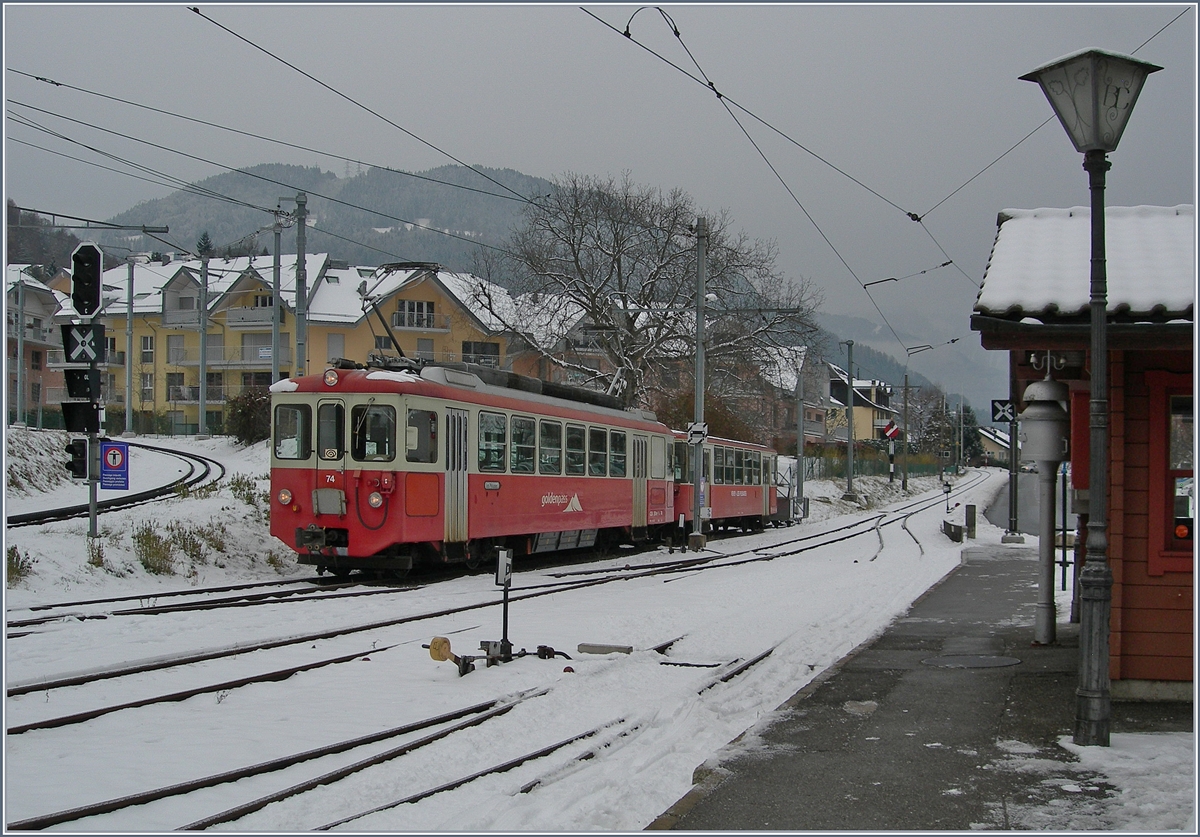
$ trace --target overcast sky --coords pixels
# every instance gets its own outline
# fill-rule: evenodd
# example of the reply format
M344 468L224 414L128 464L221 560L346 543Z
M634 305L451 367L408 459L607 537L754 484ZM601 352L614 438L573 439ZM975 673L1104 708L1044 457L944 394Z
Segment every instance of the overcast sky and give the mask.
M864 317L880 324L880 347L904 360L906 346L964 340L939 352L983 353L968 321L1002 209L1086 205L1089 199L1083 161L1056 120L1036 131L1052 112L1039 87L1017 77L1066 53L1091 46L1135 55L1166 68L1149 78L1108 174L1108 205L1193 203L1196 187L1196 8L1194 4L1066 5L665 5L683 43L653 7L633 17L630 40L621 35L637 5L201 5L201 11L245 41L180 5L5 5L5 196L24 206L102 220L170 190L19 144L16 139L100 163L98 155L13 122L14 111L83 142L192 181L223 170L19 107L18 102L97 124L236 168L269 161L318 165L343 177L345 162L204 128L21 76L14 70L377 164L415 171L451 162L439 149L465 162L549 177L569 171L601 175L629 173L636 182L689 191L705 210L726 209L747 234L777 241L781 268L823 286L826 312ZM932 351L910 361L952 390L965 386ZM247 43L265 49L415 134L425 145ZM714 83L779 177L712 92L663 60ZM1001 370L992 397L1007 396L1006 365L997 357L991 368ZM890 277L911 277L870 287L870 298L861 285Z

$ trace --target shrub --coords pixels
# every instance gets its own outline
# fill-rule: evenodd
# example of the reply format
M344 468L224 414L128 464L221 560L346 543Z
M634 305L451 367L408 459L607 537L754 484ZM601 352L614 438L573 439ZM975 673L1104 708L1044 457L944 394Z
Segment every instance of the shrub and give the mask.
M6 552L7 580L9 586L22 580L31 574L34 560L28 553L22 554L15 545L8 545Z
M248 387L240 394L226 401L227 431L243 444L251 444L267 439L270 434L270 395L268 387Z
M190 561L194 564L199 563L205 563L205 555L204 544L196 531L184 524L174 521L167 523L166 531L171 545L179 550Z
M89 538L87 544L87 551L88 553L87 564L94 567L100 568L104 568L105 564L105 557L102 543L97 539Z
M150 522L144 522L135 529L133 537L135 556L148 573L164 575L174 574L174 557L171 540L160 535L156 525Z
M257 489L257 481L252 477L245 475L239 474L229 478L229 488L235 498L254 508L258 507L260 495Z

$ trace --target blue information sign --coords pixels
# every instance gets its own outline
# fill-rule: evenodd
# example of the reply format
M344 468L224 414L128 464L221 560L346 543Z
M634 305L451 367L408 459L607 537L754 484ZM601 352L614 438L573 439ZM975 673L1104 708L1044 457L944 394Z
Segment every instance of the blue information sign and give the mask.
M128 443L104 441L101 445L100 489L129 490Z

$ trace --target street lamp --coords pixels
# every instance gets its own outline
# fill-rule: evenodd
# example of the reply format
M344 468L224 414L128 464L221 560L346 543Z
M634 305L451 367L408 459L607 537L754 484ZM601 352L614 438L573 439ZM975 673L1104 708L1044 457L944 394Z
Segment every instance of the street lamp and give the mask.
M1090 278L1091 364L1089 516L1084 567L1080 574L1080 665L1074 744L1109 746L1111 703L1109 671L1109 635L1112 577L1107 555L1108 447L1107 281L1105 255L1104 195L1106 171L1111 167L1105 154L1115 150L1147 75L1163 68L1133 58L1093 48L1071 54L1020 77L1039 84L1078 151L1084 154L1083 168L1088 172L1091 196L1091 265Z

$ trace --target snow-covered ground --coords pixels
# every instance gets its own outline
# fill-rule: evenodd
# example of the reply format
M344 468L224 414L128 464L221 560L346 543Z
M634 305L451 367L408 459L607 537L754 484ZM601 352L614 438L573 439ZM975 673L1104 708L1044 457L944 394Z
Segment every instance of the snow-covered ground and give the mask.
M938 504L908 522L925 551L896 526L887 531L882 552L874 535L796 556L711 571L636 579L512 603L509 633L517 649L546 644L572 655L570 662L529 657L460 677L450 662L435 663L421 646L436 635L449 636L460 655L500 636L499 594L490 575L465 576L411 593L178 614L51 622L41 633L4 642L6 684L165 655L306 633L320 626L355 625L493 600L496 606L198 666L7 698L6 727L129 699L133 690L150 696L346 653L362 657L279 681L103 716L86 724L5 737L5 821L18 820L239 767L529 689L550 689L493 722L454 735L430 749L269 807L220 828L242 831L292 831L312 828L603 726L598 734L546 757L455 790L352 821L346 829L373 831L629 831L641 829L691 789L692 771L849 651L881 630L960 561L960 548L938 532L945 510ZM85 520L6 530L6 544L30 571L6 587L6 614L37 604L120 594L145 596L197 586L311 575L266 530L267 453L263 444L241 449L228 440L137 440L200 453L225 463L229 475L219 488L102 516L99 549L88 550ZM1023 827L1043 829L1196 830L1193 734L1118 735L1109 748L1065 748L1078 755L1081 775L1099 775L1120 794L1103 800L1081 792L1078 804L1022 812ZM62 434L9 432L7 509L15 511L86 501L86 490L65 478ZM308 771L248 781L61 826L72 831L159 831L172 829L313 774ZM766 549L800 535L870 515L841 499L842 484L808 481L812 518L802 526L712 543L715 551ZM721 664L774 650L769 659L726 684L701 691L722 669L664 666L652 647L674 638L671 661ZM172 574L149 573L138 559L132 532L149 530L171 544ZM132 489L171 479L173 465L139 452L131 463ZM955 501L984 508L1006 483L995 471ZM902 498L882 477L855 481L877 510ZM1038 758L1013 741L1004 768L1038 770ZM579 643L633 645L633 654L579 655ZM517 571L513 592L551 580L547 571ZM998 543L1002 533L979 516L978 544ZM913 493L941 499L936 479L913 479ZM668 559L662 551L629 557L634 566ZM573 759L599 745L603 753L584 763ZM542 783L530 794L516 791L537 778Z

